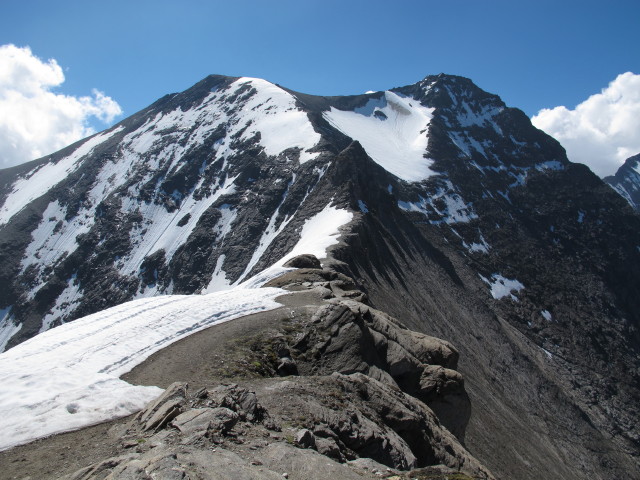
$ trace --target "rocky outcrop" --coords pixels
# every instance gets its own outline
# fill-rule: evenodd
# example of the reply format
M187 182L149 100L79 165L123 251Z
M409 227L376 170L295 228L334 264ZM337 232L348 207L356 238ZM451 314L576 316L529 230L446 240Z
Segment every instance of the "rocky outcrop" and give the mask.
M424 404L400 391L362 374L328 376L271 379L259 385L258 394L237 385L219 385L211 389L189 392L186 384L175 383L135 418L121 434L120 441L129 452L82 469L66 478L70 480L174 478L196 478L211 479L236 477L261 479L282 478L283 473L291 474L293 478L326 478L326 471L314 472L308 470L309 464L319 466L325 461L342 478L375 478L381 476L364 470L357 461L366 459L387 477L402 475L402 471L438 464L443 471L490 480L491 474L456 441ZM164 412L183 411L168 421L157 421L151 429L149 421L155 418L168 419ZM257 400L264 401L269 408L263 407Z
M459 356L457 350L446 341L410 330L388 315L365 304L366 298L349 277L330 270L302 269L282 276L266 286L298 285L317 290L319 294L328 299L302 328L293 343L276 347L285 362L278 367L278 371L286 364L289 372L296 370L303 375L330 375L333 371L347 374L359 372L392 386L399 388L422 401L435 411L443 423L460 441L464 441L464 432L470 416L470 403L466 394L462 377L456 370Z
M249 340L247 351L229 345L230 354L217 360L228 368L230 363L260 365L259 376L236 370L235 383L224 382L191 389L184 381L171 384L160 396L115 433L122 448L119 455L84 468L68 476L68 480L174 478L241 478L261 479L282 478L284 474L293 478L325 478L329 469L338 478L402 478L430 467L435 478L445 478L448 473L491 480L492 474L465 449L461 442L470 411L462 377L455 371L459 354L448 342L408 330L395 319L353 298L364 299L352 279L329 269L301 268L272 281L292 292L291 300L304 315L289 317L283 326L265 331ZM301 265L315 264L316 258L305 258Z
M304 255L299 255L285 262L283 266L289 268L321 268L320 262L314 255L306 254L302 254Z

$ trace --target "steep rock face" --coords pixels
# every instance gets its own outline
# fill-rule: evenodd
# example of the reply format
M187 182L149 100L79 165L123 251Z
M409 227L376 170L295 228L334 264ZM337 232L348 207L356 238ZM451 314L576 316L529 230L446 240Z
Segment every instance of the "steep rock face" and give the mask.
M9 286L0 293L5 325L21 326L11 339L11 345L58 324L137 297L170 293L196 293L230 287L280 258L294 246L303 222L330 204L331 195L313 193L326 170L325 149L304 112L296 107L294 97L278 87L258 79L238 79L212 76L180 95L171 95L103 133L32 164L29 171L22 167L2 171L3 198L0 250L2 283ZM305 211L295 215L302 203Z
M558 145L546 138L551 148L532 148L544 135L531 127L519 134L521 112L491 107L477 125L464 129L466 145L447 129L435 131L436 122L451 123L451 108L444 98L432 115L428 155L439 159L430 168L443 171L421 184L370 184L357 195L368 207L345 240L348 246L333 253L346 264L344 272L360 279L374 305L400 318L412 328L445 338L459 346L473 412L466 439L468 447L501 478L571 478L603 475L604 479L637 469L639 431L632 420L640 414L633 400L638 394L638 350L639 344L638 289L640 220L622 200L585 167L568 163ZM460 97L469 86L466 81L435 78L435 88ZM490 98L473 96L465 111L480 112ZM499 140L490 140L490 132L501 132ZM514 148L510 154L505 148L509 142Z
M604 181L613 187L636 211L640 211L640 153L627 159L623 165L618 170L615 175L604 178Z
M458 346L472 406L471 422L465 436L466 446L500 478L559 478L628 476L638 470L639 445L638 414L640 354L640 219L615 192L583 166L570 163L559 143L532 126L526 116L461 77L436 75L410 86L352 97L316 97L286 90L263 81L212 76L181 94L169 96L104 133L30 164L0 172L0 281L9 287L0 291L0 340L10 346L59 323L138 296L168 293L197 293L236 284L283 258L294 247L308 221L330 206L354 214L333 255L334 267L352 276L367 293L373 306L390 313L415 330L445 338Z

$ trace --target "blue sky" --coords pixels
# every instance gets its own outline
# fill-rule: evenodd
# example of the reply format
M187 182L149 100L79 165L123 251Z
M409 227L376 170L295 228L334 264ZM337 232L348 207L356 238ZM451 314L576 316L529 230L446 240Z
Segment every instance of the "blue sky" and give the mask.
M522 108L530 117L542 109L564 105L571 108L603 89L620 74L629 71L640 74L640 1L564 1L442 0L402 1L317 0L223 1L113 0L108 2L80 1L3 0L0 22L0 45L29 46L34 55L44 60L52 58L64 69L65 82L53 90L73 96L90 95L94 87L114 99L128 116L165 94L184 90L210 73L260 77L305 93L333 95L358 93L414 83L426 75L444 72L468 77L485 90L499 94L508 105Z
M164 94L183 90L210 73L260 77L306 93L332 95L357 93L413 83L426 75L442 72L468 76L484 89L501 95L508 104L522 108L530 116L543 107L573 106L607 85L616 75L630 70L640 74L640 1L525 1L477 0L417 1L297 0L195 1L139 0L99 2L89 1L63 1L3 0L0 24L0 44L28 45L42 59L55 58L65 70L66 80L61 91L76 95L86 94L95 87L114 98L130 115Z

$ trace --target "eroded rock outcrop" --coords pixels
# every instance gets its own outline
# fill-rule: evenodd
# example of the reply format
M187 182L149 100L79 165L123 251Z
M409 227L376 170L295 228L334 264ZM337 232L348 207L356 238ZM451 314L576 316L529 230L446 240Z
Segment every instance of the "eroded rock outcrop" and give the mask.
M471 411L462 376L457 372L458 352L449 342L411 331L388 315L365 304L367 300L352 279L329 269L309 268L318 261L311 256L293 259L290 264L302 266L271 282L290 291L296 305L278 327L262 329L256 337L236 338L216 357L225 370L211 370L212 385L190 389L184 381L173 384L117 434L127 452L74 473L69 480L173 478L234 478L267 479L289 477L310 479L325 478L331 470L336 478L414 478L409 475L428 467L430 478L444 478L453 471L461 478L493 479L492 474L465 449L461 441ZM233 378L234 382L219 382L219 375ZM233 365L253 366L244 371Z
M281 345L279 349L295 360L295 368L303 375L327 375L333 372L348 373L360 372L387 384L395 386L426 403L434 410L443 423L460 441L464 441L464 432L470 416L470 403L464 388L463 378L456 370L459 354L449 342L409 330L384 312L374 309L362 302L365 298L349 277L327 270L305 269L293 272L275 280L271 285L305 285L309 288L316 289L327 299L326 304L317 309L310 322L305 325L292 345Z
M492 478L490 473L460 445L456 438L442 426L431 410L415 398L361 373L346 375L336 373L328 376L273 378L259 384L256 393L237 385L219 385L211 389L189 392L186 384L176 383L132 420L121 434L121 441L130 451L83 469L70 476L68 480L177 478L241 478L262 479L281 478L289 465L283 460L290 456L320 467L318 456L339 472L339 478L361 478L366 472L351 463L359 459L370 459L387 478L405 471L430 465L442 465L445 471L461 472L476 478ZM157 413L183 411L168 422L155 422L155 427L149 428L150 418L168 418ZM303 477L300 470L287 469L299 478L321 478L327 472L309 472Z

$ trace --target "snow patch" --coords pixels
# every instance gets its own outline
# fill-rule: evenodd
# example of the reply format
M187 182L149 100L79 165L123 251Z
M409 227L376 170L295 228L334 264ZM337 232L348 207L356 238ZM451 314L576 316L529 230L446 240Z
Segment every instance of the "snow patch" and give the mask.
M247 288L255 288L260 287L269 281L293 269L282 267L285 262L294 257L303 254L311 254L320 259L326 258L328 248L338 243L338 238L340 234L340 228L353 220L353 213L345 209L339 209L329 204L320 212L305 221L300 233L300 239L291 251L273 265L241 284L240 287Z
M231 282L227 279L226 274L222 268L226 256L223 254L218 257L215 268L208 286L204 289L202 293L211 293L219 291L227 290L232 288Z
M552 315L549 311L545 310L543 310L540 312L543 317L544 317L546 321L552 321Z
M395 176L409 182L416 182L426 179L435 173L429 169L432 162L426 155L428 140L428 128L434 109L423 106L413 98L405 97L387 90L380 98L372 98L364 106L351 111L343 111L332 107L330 111L322 113L325 119L344 134L359 142L373 160Z
M426 197L419 196L419 200L415 202L398 201L398 206L403 210L417 212L421 213L429 218L429 223L434 224L439 224L444 223L448 224L461 223L466 223L479 217L474 211L471 204L467 204L461 196L455 192L453 184L447 180L444 187L438 187L436 192ZM433 219L434 215L438 218Z
M324 209L306 221L301 230L300 235L300 239L292 250L275 264L275 266L281 266L288 260L296 256L303 254L310 254L315 255L318 259L327 258L327 248L338 243L338 238L340 234L340 228L347 224L353 220L353 213L345 209L340 209L328 204Z
M493 119L499 113L505 109L503 107L495 106L483 106L479 112L474 111L467 102L462 102L461 106L463 111L456 116L459 124L464 127L477 126L492 127L497 133L501 134L502 132ZM449 91L451 97L453 98L456 96Z
M488 253L491 246L487 243L482 234L480 234L480 242L478 243L474 242L470 244L463 242L463 246L470 252L475 253L477 252L482 253Z
M74 305L77 304L82 294L76 278L75 272L68 281L67 286L57 298L54 307L44 316L39 333L43 333L51 328L54 321L59 320L64 321L64 315L70 312L74 309Z
M162 392L161 388L130 385L118 378L157 351L180 339L210 326L243 316L280 307L273 299L284 292L279 289L268 288L255 290L238 289L205 295L183 296L167 296L135 300L74 321L43 333L19 345L0 355L0 450L53 434L72 430L134 413Z
M289 148L301 148L299 163L304 163L317 157L318 153L307 152L320 141L320 136L314 129L306 113L297 107L295 98L283 89L265 80L244 77L233 83L239 87L248 83L257 90L243 107L240 125L250 124L241 137L248 140L258 132L260 136L260 144L264 147L266 155L275 156Z
M491 280L488 279L480 275L481 279L491 287L491 294L493 298L498 300L508 296L514 301L518 301L518 298L511 292L518 292L524 288L523 284L517 280L506 278L499 274L492 274Z
M122 125L110 131L102 133L90 138L83 143L70 155L61 159L56 163L50 162L37 167L15 182L12 191L7 197L0 210L0 225L5 224L28 203L42 196L80 166L80 161L96 147L123 129Z
M564 168L563 164L558 161L554 160L551 161L543 162L542 162L535 165L535 167L538 171L551 170L555 170L557 171L564 170Z
M358 203L360 211L365 214L369 212L369 211L366 205L362 200L358 200Z
M4 309L0 309L0 353L4 352L6 346L13 336L21 330L22 324L14 324L12 320L11 307L8 307Z

